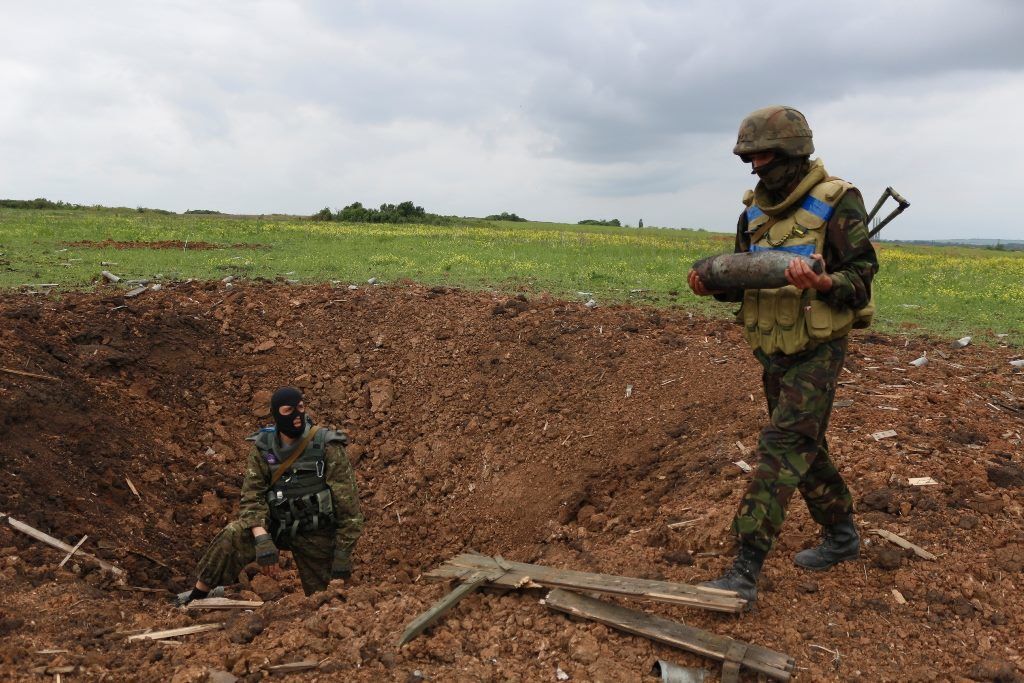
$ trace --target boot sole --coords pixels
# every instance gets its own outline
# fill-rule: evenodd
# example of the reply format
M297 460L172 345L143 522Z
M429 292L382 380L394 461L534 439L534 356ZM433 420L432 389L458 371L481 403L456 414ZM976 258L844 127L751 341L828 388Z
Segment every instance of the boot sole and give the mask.
M825 571L833 567L842 562L859 559L860 556L859 551L855 554L840 558L829 564L822 566L814 566L803 564L794 559L794 564L804 569L812 571Z

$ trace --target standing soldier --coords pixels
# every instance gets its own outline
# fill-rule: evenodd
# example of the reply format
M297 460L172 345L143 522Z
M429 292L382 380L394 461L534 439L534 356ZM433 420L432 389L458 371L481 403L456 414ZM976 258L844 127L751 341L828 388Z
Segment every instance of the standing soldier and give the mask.
M209 596L214 587L235 582L244 566L255 560L264 572L275 575L278 568L278 548L292 551L304 591L308 595L325 589L332 578L349 579L352 569L351 555L363 525L353 471L343 449L348 440L344 434L315 426L307 416L301 392L293 387L282 387L273 394L270 407L276 426L262 429L246 439L254 442L241 492L240 518L228 524L214 539L199 562L195 587L177 596L178 605Z
M853 519L852 495L830 458L825 434L851 328L868 326L871 316L871 281L879 266L866 227L867 215L860 192L850 183L827 174L821 159L809 160L814 150L811 131L803 114L791 107L773 106L754 111L742 121L734 151L760 180L742 199L746 208L739 218L735 242L735 252L776 249L823 261L823 273L817 274L800 259L794 258L785 272L789 285L776 289L709 291L692 270L687 281L695 295L713 295L721 302L743 302L739 314L746 338L760 364L771 423L762 429L757 449L760 461L731 525L739 540L738 553L730 570L705 585L736 591L751 604L756 600L756 584L765 558L781 529L789 499L799 489L815 521L823 527L823 541L816 547L801 551L794 557L797 566L822 571L842 561L858 557L860 541Z

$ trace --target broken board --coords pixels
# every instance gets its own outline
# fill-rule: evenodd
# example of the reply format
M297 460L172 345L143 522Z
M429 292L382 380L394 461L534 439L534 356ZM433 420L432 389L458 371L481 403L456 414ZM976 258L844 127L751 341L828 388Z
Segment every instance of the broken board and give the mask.
M631 609L565 590L555 589L548 594L545 603L549 608L598 622L619 630L683 649L724 663L723 680L727 680L725 675L738 673L738 664L776 680L789 681L795 668L795 661L787 655L710 632L662 617Z
M670 582L558 569L544 566L502 560L500 564L490 556L473 553L463 553L424 575L427 579L439 581L452 580L465 580L470 576L481 571L503 570L500 576L487 582L491 585L516 589L532 583L551 588L563 588L606 593L700 608L718 612L741 613L746 602L734 592Z
M459 601L467 595L475 591L491 578L497 578L497 575L490 575L485 572L477 572L470 576L466 577L465 581L443 597L430 608L414 619L403 632L397 644L401 647L415 638L441 618L445 614Z

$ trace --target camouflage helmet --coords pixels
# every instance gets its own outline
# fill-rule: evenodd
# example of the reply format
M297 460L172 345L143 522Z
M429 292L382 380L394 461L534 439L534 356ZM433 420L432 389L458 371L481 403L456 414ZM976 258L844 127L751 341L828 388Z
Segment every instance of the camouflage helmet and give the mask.
M808 156L814 152L811 130L803 114L792 107L775 105L759 109L747 115L741 122L733 152L745 162L750 162L749 155L756 152L773 151L795 157Z

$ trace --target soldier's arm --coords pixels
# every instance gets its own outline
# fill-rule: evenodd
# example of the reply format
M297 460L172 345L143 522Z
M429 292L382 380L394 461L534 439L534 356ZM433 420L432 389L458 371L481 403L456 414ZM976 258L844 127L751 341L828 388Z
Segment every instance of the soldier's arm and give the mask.
M349 559L365 523L360 509L354 472L341 444L336 442L328 444L325 453L325 477L327 485L331 489L336 521L335 555L341 554Z
M826 244L823 255L833 282L832 288L827 293L819 293L818 297L834 307L848 307L855 310L866 306L871 296L872 280L878 269L877 257L868 236L867 214L860 192L854 188L846 192L836 208L826 227Z
M741 213L737 226L737 230L734 241L734 253L741 253L749 250L749 238L747 235L748 222L746 212ZM742 302L744 297L744 289L730 289L719 292L713 295L716 300L724 303L737 302Z
M269 510L265 497L269 487L270 473L269 467L256 447L252 447L248 457L245 475L241 489L241 498L239 510L240 519L250 528L267 526Z

